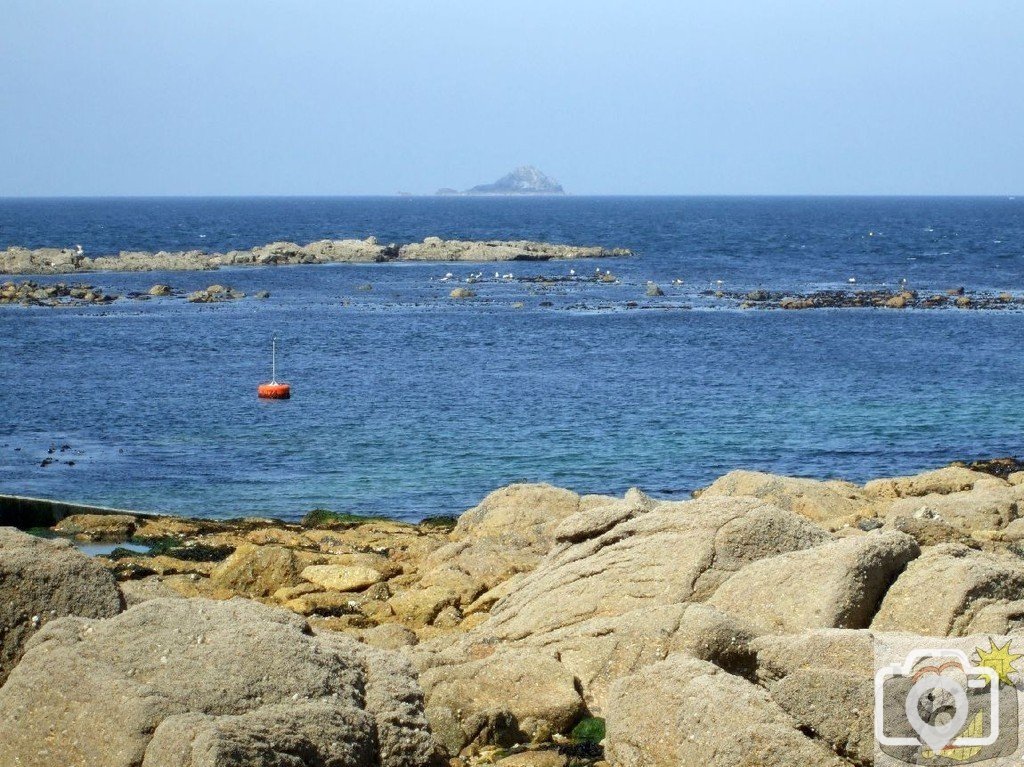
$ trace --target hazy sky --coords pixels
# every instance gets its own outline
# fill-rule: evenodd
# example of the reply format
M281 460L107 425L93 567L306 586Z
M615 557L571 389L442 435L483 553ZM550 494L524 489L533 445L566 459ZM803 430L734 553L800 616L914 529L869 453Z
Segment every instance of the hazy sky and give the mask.
M578 194L1024 194L1024 2L1016 0L839 0L620 2L539 0L262 2L258 0L134 1L0 0L0 195L179 194L352 194L429 193L442 186L461 188L493 180L518 164L534 164Z

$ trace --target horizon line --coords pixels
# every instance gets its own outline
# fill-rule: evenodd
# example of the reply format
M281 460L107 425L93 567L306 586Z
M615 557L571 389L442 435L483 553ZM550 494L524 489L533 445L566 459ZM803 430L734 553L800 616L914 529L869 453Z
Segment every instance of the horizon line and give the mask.
M187 199L204 200L227 199L440 199L448 200L459 199L487 200L534 199L554 200L571 198L582 199L602 198L607 199L639 198L658 199L946 199L1000 199L1015 200L1019 195L1015 193L671 193L545 194L473 194L441 195L434 193L415 194L411 193L368 193L346 194L339 193L283 194L243 193L221 194L169 194L84 194L62 195L0 195L0 201L83 200L132 200ZM1024 199L1024 191L1019 194Z

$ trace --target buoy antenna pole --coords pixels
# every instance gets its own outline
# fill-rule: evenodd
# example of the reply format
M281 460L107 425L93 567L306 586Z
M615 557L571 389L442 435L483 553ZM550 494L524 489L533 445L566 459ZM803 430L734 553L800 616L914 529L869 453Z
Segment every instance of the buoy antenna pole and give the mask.
M276 384L276 335L272 339L272 382Z

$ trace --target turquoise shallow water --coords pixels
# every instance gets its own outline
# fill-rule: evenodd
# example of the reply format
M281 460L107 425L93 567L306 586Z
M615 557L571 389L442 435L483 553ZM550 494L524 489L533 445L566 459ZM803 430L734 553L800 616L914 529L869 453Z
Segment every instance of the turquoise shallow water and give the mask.
M920 289L1024 290L1024 204L1011 200L740 200L567 198L563 200L302 200L0 201L0 244L82 244L88 252L145 247L241 247L269 240L370 235L403 242L428 236L517 237L626 246L637 256L598 262L486 265L339 265L171 274L95 274L86 279L111 291L141 290L163 280L186 291L220 281L247 291L270 289L271 299L201 307L178 300L120 301L101 309L0 308L0 487L3 491L194 515L270 514L292 518L316 506L409 518L462 511L491 489L514 480L549 481L587 492L621 492L632 485L675 498L735 467L860 480L977 456L1021 453L1024 316L1015 312L845 310L740 312L701 294L719 278L727 288L812 289L845 285L851 275L864 287L906 279ZM280 367L296 393L289 402L259 402L253 388L269 374L269 337L281 339ZM543 288L520 278L590 273L607 268L620 278L616 285L573 282ZM482 270L492 278L473 285L480 297L466 304L450 301L447 271L459 279ZM664 298L644 298L648 278L663 284ZM493 280L493 270L518 278Z

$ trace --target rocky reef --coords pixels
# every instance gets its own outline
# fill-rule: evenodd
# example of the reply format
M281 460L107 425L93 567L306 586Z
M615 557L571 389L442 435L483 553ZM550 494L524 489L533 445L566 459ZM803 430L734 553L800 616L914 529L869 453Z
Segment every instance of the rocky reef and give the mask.
M862 767L876 763L872 724L874 651L897 638L930 646L977 634L1000 645L1024 632L1024 473L1016 460L995 460L855 484L734 470L684 501L663 501L634 488L621 497L580 494L550 485L518 484L496 490L457 519L429 519L417 525L316 510L298 524L265 519L217 521L138 515L83 514L67 517L40 539L9 528L0 531L0 682L0 727L6 752L20 765L447 765L674 767L680 764ZM116 548L106 557L87 558L67 540L143 543L146 553Z
M18 283L11 281L0 284L0 304L16 304L22 306L61 307L88 306L104 306L123 297L86 283L70 285L61 283L43 285L33 281L22 281ZM155 284L147 292L129 292L124 298L140 301L146 301L156 298L183 298L190 303L222 303L246 298L246 293L218 283L190 293L177 291L167 284ZM270 298L270 293L262 289L251 296L256 299Z
M488 241L446 240L436 237L426 237L423 242L400 245L379 243L373 236L366 239L321 240L304 245L288 242L274 242L245 251L230 251L226 253L209 253L199 250L166 252L123 251L118 254L89 256L74 248L34 248L10 247L0 253L0 274L55 274L100 271L182 271L215 269L222 266L259 266L332 263L378 263L398 261L463 261L467 262L530 261L629 256L631 252L625 249L519 241L492 240Z
M64 283L45 285L30 281L23 281L19 283L7 282L0 284L0 304L42 305L49 306L100 305L111 303L119 297L87 283L69 285Z
M965 309L1001 309L1021 306L1024 302L1021 296L1006 292L996 294L968 293L964 287L956 287L941 293L925 293L904 289L839 290L817 291L809 293L790 293L760 290L745 292L705 291L704 295L736 302L743 308L796 310L801 309L844 308L927 309L950 307Z

